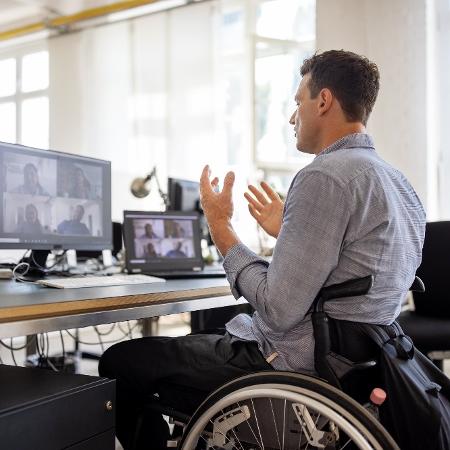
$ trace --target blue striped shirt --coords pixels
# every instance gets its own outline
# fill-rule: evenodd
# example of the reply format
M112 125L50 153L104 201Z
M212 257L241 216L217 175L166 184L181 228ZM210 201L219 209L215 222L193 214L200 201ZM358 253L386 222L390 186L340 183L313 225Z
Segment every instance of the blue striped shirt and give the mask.
M425 212L417 195L402 173L377 156L371 136L359 133L346 136L318 154L312 163L297 173L292 182L285 202L282 225L270 264L242 244L234 245L225 256L224 265L233 295L237 298L243 296L256 310L252 317L241 313L226 325L228 332L242 339L256 341L265 358L274 352L279 354L271 363L275 369L314 372L314 342L310 311L311 303L322 287L371 274L375 276L373 288L367 295L326 302L325 309L330 316L337 319L380 324L391 324L397 316L420 263L425 230Z

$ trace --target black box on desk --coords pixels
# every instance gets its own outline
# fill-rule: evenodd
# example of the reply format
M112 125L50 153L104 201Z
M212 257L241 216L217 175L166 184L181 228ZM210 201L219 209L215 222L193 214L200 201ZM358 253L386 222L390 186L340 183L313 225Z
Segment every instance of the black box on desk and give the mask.
M82 450L114 450L115 446L114 432L115 410L115 381L97 377L55 372L43 369L0 365L0 449L11 450L55 450L59 449Z

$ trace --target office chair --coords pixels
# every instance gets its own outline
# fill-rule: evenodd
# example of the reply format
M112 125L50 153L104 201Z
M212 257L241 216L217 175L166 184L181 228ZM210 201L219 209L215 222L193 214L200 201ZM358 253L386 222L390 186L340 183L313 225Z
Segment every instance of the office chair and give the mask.
M426 287L426 291L422 293L414 292L413 297L415 310L405 311L399 316L398 321L406 334L412 338L417 348L426 355L442 370L443 359L450 357L450 296L447 279L450 275L450 221L427 222L423 251L422 262L416 274L422 279Z

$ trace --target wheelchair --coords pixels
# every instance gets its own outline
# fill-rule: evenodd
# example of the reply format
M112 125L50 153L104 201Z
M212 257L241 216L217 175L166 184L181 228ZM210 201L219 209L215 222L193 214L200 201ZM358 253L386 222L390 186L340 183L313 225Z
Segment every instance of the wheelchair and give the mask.
M257 450L299 450L316 449L335 450L352 449L399 450L398 446L376 417L361 404L368 402L370 393L377 385L377 357L379 350L366 336L358 332L358 323L330 319L322 308L327 300L367 294L373 284L373 277L369 276L322 288L313 303L312 318L315 341L315 367L319 377L297 373L277 371L267 371L246 375L225 384L207 397L190 418L173 410L168 411L161 407L159 411L174 418L178 428L183 430L181 437L170 446L185 450ZM410 290L423 291L425 286L417 277Z

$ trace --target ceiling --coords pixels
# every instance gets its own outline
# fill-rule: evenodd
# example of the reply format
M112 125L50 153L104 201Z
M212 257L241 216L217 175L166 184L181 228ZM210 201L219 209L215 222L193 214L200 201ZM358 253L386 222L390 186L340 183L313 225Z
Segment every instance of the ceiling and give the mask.
M39 22L48 18L53 18L62 15L71 15L87 9L113 4L124 0L31 0L0 0L0 32L20 27L32 23Z

